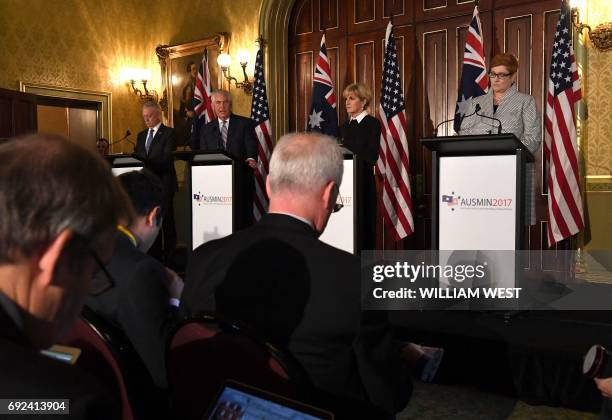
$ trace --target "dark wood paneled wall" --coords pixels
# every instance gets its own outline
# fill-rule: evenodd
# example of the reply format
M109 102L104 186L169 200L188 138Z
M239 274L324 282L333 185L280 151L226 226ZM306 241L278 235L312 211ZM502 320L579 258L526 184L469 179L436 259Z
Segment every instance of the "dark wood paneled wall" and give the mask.
M6 138L29 133L35 132L37 128L36 99L36 95L10 90L0 89L0 138Z
M400 62L409 130L409 143L416 233L403 242L395 243L380 222L377 228L378 247L386 249L426 248L430 246L430 227L431 185L429 173L431 167L430 154L420 146L418 139L431 134L434 126L453 116L467 30L474 7L474 1L450 0L297 0L291 17L289 38L290 52L290 130L304 130L310 105L312 78L322 32L326 28L327 45L338 101L339 123L347 119L341 94L343 88L354 81L363 82L372 88L374 95L372 109L377 110L380 91L385 28L392 14ZM550 50L558 15L559 0L530 1L524 0L482 0L479 4L487 64L495 53L505 51L514 53L519 60L518 90L535 96L540 114L544 108L544 94L550 60ZM526 230L530 249L546 249L546 186L542 162L543 154L540 149L537 158L537 224ZM452 122L441 128L440 134L452 134Z

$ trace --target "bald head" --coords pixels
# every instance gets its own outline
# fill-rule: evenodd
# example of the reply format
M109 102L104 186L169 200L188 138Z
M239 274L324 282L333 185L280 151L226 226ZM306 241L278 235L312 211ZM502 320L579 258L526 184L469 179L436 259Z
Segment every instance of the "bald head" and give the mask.
M333 181L339 186L342 180L343 160L340 148L335 140L325 135L316 133L294 133L282 136L275 148L270 162L269 181L272 194L285 193L300 194L316 192L320 191L328 182Z
M270 213L287 213L295 215L310 221L319 234L323 232L336 201L342 179L343 169L343 160L340 148L336 141L330 137L316 133L294 133L283 136L276 145L272 155L267 183L268 194L270 198Z

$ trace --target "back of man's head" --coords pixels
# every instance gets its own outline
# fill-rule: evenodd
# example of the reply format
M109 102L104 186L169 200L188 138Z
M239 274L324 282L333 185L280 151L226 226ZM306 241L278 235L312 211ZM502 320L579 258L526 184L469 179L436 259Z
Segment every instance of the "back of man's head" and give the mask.
M126 195L112 174L108 165L98 155L62 138L35 135L9 141L0 145L0 266L0 291L17 305L23 315L24 332L35 345L43 347L50 344L72 323L79 312L96 266L94 254L108 257L112 248L112 236L118 221L131 222L132 212Z
M328 183L332 181L339 186L342 180L343 170L343 159L341 151L336 141L331 137L317 133L292 133L281 137L274 149L269 168L269 181L271 193L275 195L287 193L302 194L319 192Z
M319 235L323 232L336 203L343 174L343 160L340 148L334 139L323 134L309 133L296 133L283 136L276 145L270 163L269 175L267 181L267 188L270 198L269 213L286 213L307 220Z
M32 135L24 138L18 138L0 145L0 215L0 264L17 262L19 258L28 258L48 245L50 241L64 229L70 229L73 233L95 245L99 235L111 228L121 219L131 218L131 212L126 195L112 175L109 167L100 157L76 144L55 136Z
M161 209L163 199L163 186L159 178L147 170L133 171L122 174L118 178L122 186L128 195L137 216L144 217L157 207L161 210L156 214L156 221L159 225L163 216Z

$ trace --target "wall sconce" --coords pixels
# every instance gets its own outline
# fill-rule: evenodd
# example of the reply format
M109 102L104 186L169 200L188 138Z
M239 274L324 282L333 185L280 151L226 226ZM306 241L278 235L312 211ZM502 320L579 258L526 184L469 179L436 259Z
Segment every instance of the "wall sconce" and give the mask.
M139 69L129 68L127 69L122 69L121 74L121 79L127 81L129 86L131 86L131 91L140 98L143 102L148 101L158 101L158 93L154 90L150 90L147 88L147 84L151 77L150 70L144 69ZM142 90L137 87L138 82L142 83Z
M588 24L580 23L579 9L576 7L572 9L572 23L580 34L586 28L589 35L589 38L593 44L598 50L603 51L612 50L612 22L608 22L600 24L593 30Z
M236 87L244 90L245 94L251 95L252 93L253 86L248 77L246 71L246 67L248 63L249 57L249 53L241 50L238 54L238 59L242 68L244 80L242 82L238 82L236 78L231 76L229 69L231 63L231 59L230 55L226 53L222 53L218 56L217 61L218 64L221 68L224 76L231 86L231 82L234 81Z

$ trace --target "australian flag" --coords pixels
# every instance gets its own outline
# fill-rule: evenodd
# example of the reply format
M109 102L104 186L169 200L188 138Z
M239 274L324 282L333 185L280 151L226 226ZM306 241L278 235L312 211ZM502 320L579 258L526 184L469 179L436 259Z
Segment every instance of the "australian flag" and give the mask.
M195 84L193 100L193 107L195 115L193 120L191 140L191 144L195 145L199 143L200 131L202 126L208 123L214 119L214 115L211 100L211 79L208 67L208 57L207 50L205 49L199 69Z
M336 99L333 85L331 77L331 69L325 45L325 34L322 35L320 50L314 75L312 98L312 104L307 126L307 131L317 131L334 137L338 137L338 122L336 108Z
M489 88L489 80L485 64L481 25L479 17L478 6L474 8L473 16L468 30L464 53L461 77L455 114L454 127L455 132L459 132L463 118L469 110L470 98L481 96L487 92Z

